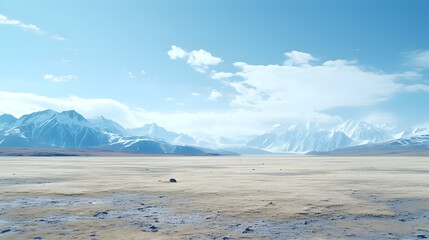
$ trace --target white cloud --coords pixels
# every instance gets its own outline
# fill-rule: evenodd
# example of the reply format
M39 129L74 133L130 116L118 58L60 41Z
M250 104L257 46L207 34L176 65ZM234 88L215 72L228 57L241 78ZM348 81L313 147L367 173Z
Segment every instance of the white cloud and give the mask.
M296 51L292 51L290 52L286 52L284 55L288 57L290 59L287 59L284 63L284 65L293 66L293 65L300 66L304 66L308 65L310 61L314 61L318 59L315 58L310 54L302 52Z
M213 101L216 100L222 96L222 92L221 94L218 90L214 89L211 92L210 96L206 99L209 100Z
M216 65L222 62L222 58L214 57L211 53L206 51L202 49L198 50L192 50L191 52L187 52L181 48L174 45L173 44L171 50L168 51L168 55L169 55L171 59L187 59L187 63L192 66L195 70L203 73L212 65Z
M67 40L65 38L57 34L55 34L51 36L53 37L53 38L57 40Z
M389 74L378 72L368 71L359 66L356 61L335 60L312 66L307 63L314 58L309 54L292 52L286 56L294 59L290 65L250 65L243 63L233 64L242 70L235 75L241 76L244 81L227 83L234 88L237 93L230 105L237 107L253 109L257 111L265 110L295 113L299 115L311 116L326 110L339 107L352 107L373 105L387 100L397 93L407 91L428 91L428 85L406 85L400 81L419 75L408 72L403 74Z
M142 75L143 74L145 74L147 73L143 70L141 70Z
M409 59L408 64L412 65L416 67L429 68L429 50L416 50L418 51L405 52L404 55Z
M191 95L194 96L200 96L200 94L195 92L192 92Z
M128 72L129 77L133 79L134 78L136 77L130 72Z
M188 53L179 47L178 47L174 45L173 44L171 50L168 51L168 55L169 55L171 59L179 59L184 58L188 56Z
M9 19L9 18L5 16L0 14L0 24L17 26L18 27L25 30L30 30L40 33L42 32L40 28L35 25L31 24L26 24L21 22L21 21L13 19Z
M229 78L234 76L234 74L233 73L223 72L212 72L211 78L214 79L218 80L221 79Z
M48 79L54 82L65 82L69 80L76 79L79 77L75 75L69 75L59 76L55 76L51 74L45 74L44 77L44 79Z

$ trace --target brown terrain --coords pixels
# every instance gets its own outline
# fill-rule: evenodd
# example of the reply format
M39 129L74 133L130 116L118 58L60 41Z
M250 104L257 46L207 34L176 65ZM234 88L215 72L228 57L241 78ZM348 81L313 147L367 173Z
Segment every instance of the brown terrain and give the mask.
M423 239L429 236L429 159L425 157L385 156L346 157L272 156L247 157L239 156L136 156L131 154L124 156L13 157L9 156L0 157L0 239L7 239ZM169 182L170 178L177 179L176 183Z

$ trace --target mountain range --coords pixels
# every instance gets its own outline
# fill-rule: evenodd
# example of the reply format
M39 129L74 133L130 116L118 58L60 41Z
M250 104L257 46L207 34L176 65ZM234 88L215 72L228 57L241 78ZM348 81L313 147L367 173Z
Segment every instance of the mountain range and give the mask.
M271 130L248 141L247 145L256 148L271 152L283 153L287 152L291 153L324 152L330 152L337 149L342 149L354 146L372 146L377 143L385 143L397 139L407 139L408 144L413 144L418 138L414 138L425 134L429 134L429 130L425 128L410 129L412 128L401 129L400 127L385 129L365 122L348 120L332 128L323 128L318 126L318 124L310 123L287 126L277 124ZM367 148L361 147L362 150Z
M102 117L88 120L74 110L59 112L51 110L44 110L46 111L37 112L22 116L21 118L17 119L10 115L0 115L0 147L20 147L43 148L91 148L118 151L124 151L146 153L196 154L205 154L205 152L196 147L176 145L146 136L129 136L128 131L114 121Z
M396 139L385 142L360 145L337 149L331 151L321 152L316 151L306 153L309 155L379 155L396 154L394 155L409 154L427 156L429 155L429 134L425 135L422 135L405 138Z
M324 128L315 123L298 124L289 126L277 124L265 133L251 138L232 139L221 137L208 141L201 141L183 133L177 133L169 131L155 123L146 124L139 128L126 129L114 121L101 116L93 119L86 119L74 110L59 112L47 110L24 115L18 119L6 113L0 116L0 147L19 147L64 149L77 148L82 149L87 148L114 151L149 153L198 154L259 154L282 153L329 153L336 154L340 151L358 152L363 151L371 152L392 149L396 146L408 145L403 147L404 151L422 150L429 142L425 140L429 135L429 130L425 128L412 129L408 128L403 129L396 127L380 127L365 122L349 120L330 128Z

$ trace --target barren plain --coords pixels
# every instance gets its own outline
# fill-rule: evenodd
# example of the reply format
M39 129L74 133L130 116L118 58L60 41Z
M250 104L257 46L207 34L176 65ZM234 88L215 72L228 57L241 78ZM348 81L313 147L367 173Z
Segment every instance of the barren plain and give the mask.
M354 157L260 156L256 157L230 156L135 156L94 157L0 157L0 239L7 239L324 239L423 239L429 237L429 157L384 156L370 157ZM175 183L169 182L171 178L177 179Z

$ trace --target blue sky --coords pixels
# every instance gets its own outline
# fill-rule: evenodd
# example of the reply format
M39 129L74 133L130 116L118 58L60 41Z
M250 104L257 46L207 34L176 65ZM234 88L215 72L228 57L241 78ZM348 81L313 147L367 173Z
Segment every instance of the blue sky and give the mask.
M128 127L136 127L148 122L155 122L170 129L195 134L216 134L236 136L263 132L276 123L290 124L305 121L317 121L335 124L349 118L377 123L385 123L412 126L429 125L429 78L429 31L427 27L429 3L424 1L171 1L0 1L0 112L8 112L17 116L46 108L61 110L73 108L88 117L102 115L115 120Z

